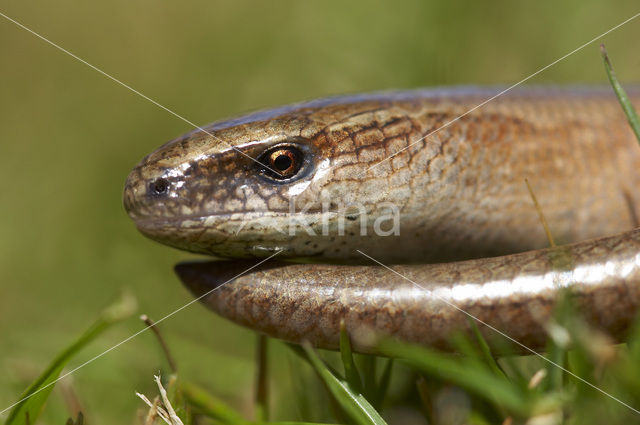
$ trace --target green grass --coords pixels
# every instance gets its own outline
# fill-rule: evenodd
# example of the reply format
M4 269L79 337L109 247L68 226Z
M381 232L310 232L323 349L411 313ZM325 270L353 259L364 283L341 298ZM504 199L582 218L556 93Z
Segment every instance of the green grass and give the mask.
M333 94L449 84L512 84L638 11L636 0L619 0L614 7L602 0L451 2L417 0L373 3L367 0L308 2L207 1L160 3L148 0L81 3L62 0L51 4L8 1L1 10L199 124L250 110ZM135 162L165 141L192 129L13 25L0 20L0 179L3 183L0 226L0 405L10 406L68 344L89 327L105 304L127 286L137 296L141 312L159 318L192 299L172 273L173 264L190 256L150 242L137 233L121 207L122 182ZM254 420L255 335L195 306L162 323L163 333L179 366L178 373L191 397L190 405L212 408L229 421L234 420L229 408L246 420ZM71 391L85 415L85 423L131 423L142 403L133 392L155 393L154 373L169 378L170 368L148 332L78 371L52 391L40 423L59 424L76 415L68 396ZM408 423L426 416L448 424L471 407L490 419L488 402L394 360L384 398L378 402L374 389L382 386L387 360L353 355L368 400L388 422ZM269 419L326 422L349 421L308 364L276 340L269 343ZM605 83L595 49L585 49L536 77L531 84ZM637 79L638 60L634 41L640 36L640 27L633 22L605 38L622 82ZM76 355L66 366L72 369L139 330L142 324L134 318L110 329ZM544 366L532 357L502 358L497 363L510 375L530 379ZM596 368L597 378L615 393L612 375L617 361ZM342 374L340 355L320 352L321 358ZM622 368L614 375L632 388L638 375ZM539 384L567 385L564 375L552 373ZM584 411L611 403L593 393ZM615 350L629 357L632 349L622 346ZM463 408L448 408L456 400Z
M36 422L52 390L60 378L61 373L67 364L76 354L110 327L132 315L136 308L136 301L129 295L125 295L122 299L106 308L95 322L75 341L71 344L53 360L47 369L18 397L18 401L10 412L6 421L5 425L28 425Z
M309 345L298 346L272 342L294 354L292 372L293 377L302 378L306 375L302 368L310 366L320 387L305 382L297 391L288 391L286 400L297 405L309 404L304 398L311 398L318 409L316 413L300 412L282 420L269 420L264 416L252 418L174 370L165 381L166 401L159 397L154 403L174 412L181 421L170 421L175 424L213 423L231 425L352 423L362 425L383 425L389 419L401 423L423 423L441 424L458 423L481 424L526 422L580 424L626 424L640 421L635 410L640 404L640 327L635 327L627 344L613 346L605 335L587 326L566 296L559 300L552 323L546 358L553 360L556 365L536 356L494 357L479 332L474 330L475 337L453 335L452 340L458 354L452 354L386 339L379 341L376 349L387 358L352 354L348 334L342 329L340 353L317 352ZM31 401L31 419L36 417L48 394L44 392L14 410L6 425L34 423L26 421L25 406ZM265 394L257 399L254 410L260 414L272 406L265 406L269 391L268 378L257 379L258 387L263 386ZM267 345L262 345L256 356L256 363L266 368ZM160 350L169 358L171 349L163 341L161 331L157 329ZM376 365L386 364L383 371L376 373ZM399 372L390 374L392 361ZM281 383L271 382L271 389L281 387ZM38 382L51 382L46 374ZM401 410L404 416L402 422L396 417Z

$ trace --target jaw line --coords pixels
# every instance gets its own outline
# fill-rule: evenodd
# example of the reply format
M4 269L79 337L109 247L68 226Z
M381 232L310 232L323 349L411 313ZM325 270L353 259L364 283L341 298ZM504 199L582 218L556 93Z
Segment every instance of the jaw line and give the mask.
M284 217L290 215L288 211L239 211L231 213L226 213L199 215L186 215L175 217L147 217L140 219L134 218L135 226L141 229L176 228L184 228L183 223L189 221L197 221L204 222L208 219L212 218L218 221L237 221L241 223L240 226L244 226L246 222L261 216L278 217ZM246 219L237 217L238 214L249 215Z

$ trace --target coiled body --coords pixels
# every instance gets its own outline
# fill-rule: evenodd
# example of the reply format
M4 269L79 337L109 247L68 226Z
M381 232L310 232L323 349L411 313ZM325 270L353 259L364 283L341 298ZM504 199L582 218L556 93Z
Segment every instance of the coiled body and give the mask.
M169 143L143 160L128 179L124 203L140 229L151 238L184 249L232 258L265 257L279 251L281 259L360 265L265 265L213 292L205 301L208 306L237 322L292 341L307 339L322 347L336 347L339 321L345 319L350 329L367 329L430 345L442 346L452 330L466 328L466 318L451 303L536 349L544 339L543 326L559 288L571 286L580 296L584 308L593 323L619 336L628 326L638 306L638 232L623 233L634 227L640 200L635 190L640 182L640 151L613 95L602 89L526 89L510 92L456 120L497 91L489 89L458 89L384 94L332 99L283 108L216 124ZM200 295L249 266L247 262L180 265L177 272L192 291ZM270 181L252 164L266 152L292 147L304 159L298 176L282 181ZM546 246L546 237L523 180L529 178L556 240L564 244L615 234L619 236L546 251L507 255ZM401 276L372 263L361 251L383 263L419 263L397 269ZM507 256L441 264L425 264L495 255ZM151 193L158 180L169 187L165 194ZM355 343L358 350L369 351L371 347ZM389 217L390 205L396 208L397 216ZM566 261L555 263L558 251ZM397 223L399 232L388 230Z
M618 338L623 338L640 306L640 229L620 235L559 248L534 251L514 255L443 264L393 266L394 272L379 266L312 265L271 263L220 286L251 266L253 262L213 262L180 264L175 269L185 285L197 296L218 288L202 300L207 306L236 322L276 337L295 342L308 340L321 347L336 349L339 345L340 321L343 320L354 337L353 343L359 352L376 352L370 338L358 338L358 333L371 333L450 350L450 338L455 332L467 330L470 316L492 326L531 349L543 349L548 336L544 330L560 291L570 288L586 319L593 325ZM478 325L486 339L496 347L513 345L492 329Z

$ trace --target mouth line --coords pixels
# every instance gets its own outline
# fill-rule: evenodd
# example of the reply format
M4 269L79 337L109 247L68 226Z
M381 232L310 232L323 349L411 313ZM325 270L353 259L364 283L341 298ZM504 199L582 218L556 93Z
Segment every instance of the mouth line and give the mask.
M239 211L231 213L224 213L201 215L184 215L170 218L162 217L155 217L133 218L135 225L139 228L143 228L147 229L151 228L172 227L183 227L180 225L186 221L198 221L203 222L210 218L214 218L220 220L225 218L230 220L232 216L239 214L248 215L259 214L274 217L283 216L288 214L288 211L277 211L269 210L267 211ZM256 218L254 216L250 218Z

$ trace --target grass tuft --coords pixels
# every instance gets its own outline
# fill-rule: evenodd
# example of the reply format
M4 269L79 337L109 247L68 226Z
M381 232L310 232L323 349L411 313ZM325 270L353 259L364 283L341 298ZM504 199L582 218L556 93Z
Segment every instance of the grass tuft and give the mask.
M68 346L54 359L40 376L20 395L19 401L10 412L4 425L28 425L36 422L55 385L62 371L69 361L85 347L113 325L131 316L137 308L136 300L132 295L125 293L120 299L106 308L95 322L75 341Z

